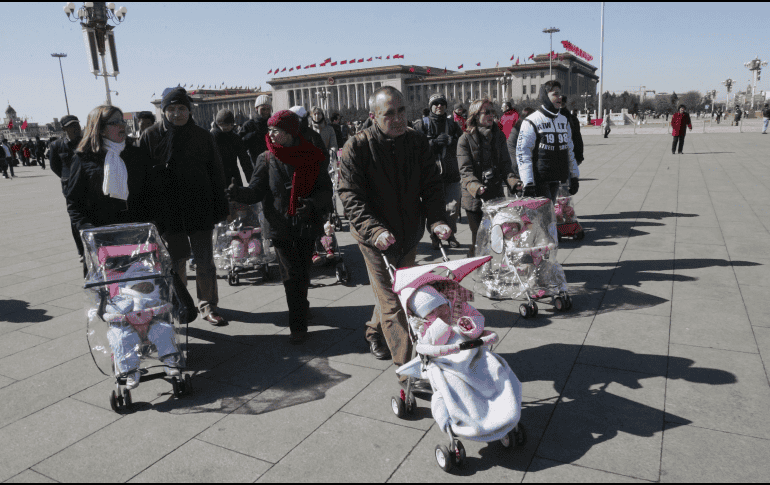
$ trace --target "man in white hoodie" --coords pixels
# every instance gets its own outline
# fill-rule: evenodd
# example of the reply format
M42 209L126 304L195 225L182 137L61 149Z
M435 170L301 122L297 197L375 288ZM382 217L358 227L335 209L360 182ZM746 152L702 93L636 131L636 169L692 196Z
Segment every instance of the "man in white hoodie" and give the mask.
M516 152L516 158L520 177L524 186L524 196L550 198L554 204L560 183L570 181L570 194L576 194L579 187L579 170L575 157L570 124L564 115L559 112L562 103L560 82L551 80L545 83L541 88L540 95L541 107L525 119L521 126Z

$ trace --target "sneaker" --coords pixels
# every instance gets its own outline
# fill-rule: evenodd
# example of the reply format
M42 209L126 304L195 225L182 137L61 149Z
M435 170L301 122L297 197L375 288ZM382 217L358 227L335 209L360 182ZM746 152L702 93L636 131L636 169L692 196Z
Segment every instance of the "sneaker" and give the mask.
M210 312L207 316L203 317L203 321L204 320L215 326L223 326L228 324L228 322L216 312Z
M318 264L322 259L320 255L316 253L312 257L312 263L314 264Z
M135 371L128 375L126 379L126 388L130 390L134 389L139 386L141 374L139 370L135 370Z
M460 247L460 245L459 240L458 242L453 234L448 240L449 247L455 249Z
M307 330L299 330L291 333L289 339L290 344L294 345L298 345L303 343L307 340L308 334Z
M327 251L326 257L328 260L332 260L335 259L335 255L334 251L330 249L330 250Z

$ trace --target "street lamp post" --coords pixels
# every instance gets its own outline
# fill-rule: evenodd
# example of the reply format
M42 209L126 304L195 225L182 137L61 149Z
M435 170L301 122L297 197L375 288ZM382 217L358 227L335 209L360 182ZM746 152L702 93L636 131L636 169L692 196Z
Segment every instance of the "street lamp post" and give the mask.
M59 59L60 69L62 80L65 98L65 102L67 109L67 114L69 115L70 113L68 105L68 102L66 90L66 86L64 81L62 64L61 63L61 58L63 57L67 57L67 54L63 53L54 53L50 55Z
M725 117L729 107L730 103L729 102L729 95L731 91L732 87L735 82L735 81L729 78L722 82L722 83L726 88Z
M119 73L118 63L113 30L115 26L107 24L111 19L116 25L124 21L127 13L126 7L121 7L116 10L114 3L98 2L84 2L84 6L77 10L76 15L72 15L75 11L75 3L69 2L64 7L64 11L70 21L75 22L80 21L83 30L91 72L96 76L104 76L106 95L106 104L111 106L111 98L108 77L116 77ZM112 64L112 73L108 72L105 55L109 47ZM99 64L99 56L101 60L101 68Z
M318 96L318 101L319 105L324 109L324 113L328 113L328 106L327 101L329 96L329 92L326 87L319 89L316 93L317 98Z
M762 67L767 66L768 62L767 61L763 61L757 56L756 58L744 64L751 72L752 70L753 77L752 100L751 104L752 112L754 109L754 101L757 81L760 79L761 69Z
M507 92L508 84L512 78L512 75L509 73L504 73L502 76L496 79L500 84L502 88L502 97L501 104L508 100Z
M600 80L600 84L598 104L598 116L603 118L603 108L602 104L603 92L603 52L604 30L604 1L601 4L601 33L599 73Z
M552 27L543 30L543 33L547 33L550 35L550 39L549 62L549 77L552 81L552 57L553 57L551 53L553 52L552 36L554 32L559 32L561 31L557 28Z

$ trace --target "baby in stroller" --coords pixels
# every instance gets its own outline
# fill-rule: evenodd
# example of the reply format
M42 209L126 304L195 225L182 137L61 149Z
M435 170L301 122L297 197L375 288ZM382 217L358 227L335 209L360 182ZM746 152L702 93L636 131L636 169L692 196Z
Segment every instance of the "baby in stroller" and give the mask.
M332 261L336 259L335 248L336 244L335 229L331 221L327 221L324 225L324 235L317 238L315 244L315 250L312 259L313 264L322 264L328 261Z
M442 469L449 470L452 465L460 465L465 457L463 445L456 437L485 442L500 440L505 447L524 444L525 438L523 427L519 425L522 395L521 384L505 360L492 352L489 348L499 339L495 333L484 329L484 316L470 304L474 293L459 284L463 277L488 261L491 257L481 257L403 269L395 271L394 288L406 312L417 357L397 370L397 375L412 378L428 378L432 387L431 410L437 424L450 438L450 447L436 446L436 459ZM414 406L408 383L406 397L391 399L394 410L398 415L405 405Z

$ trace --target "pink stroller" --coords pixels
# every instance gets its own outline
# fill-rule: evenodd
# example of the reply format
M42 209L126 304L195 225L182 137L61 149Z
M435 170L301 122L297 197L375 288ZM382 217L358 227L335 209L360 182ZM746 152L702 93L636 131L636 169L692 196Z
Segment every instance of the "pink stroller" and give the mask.
M583 239L585 235L584 231L576 216L572 197L569 193L567 186L561 185L558 191L558 195L556 200L555 213L557 221L557 225L558 239L560 240L565 237L568 237L578 241Z
M384 258L393 282L393 291L397 294L407 316L410 336L417 356L413 360L396 370L398 376L407 376L406 389L390 399L392 410L402 420L415 411L416 403L412 390L413 379L429 379L432 388L431 411L438 425L449 437L449 446L436 445L435 458L439 467L448 472L453 466L461 466L466 457L464 447L458 437L484 442L500 441L505 448L523 445L526 441L526 433L519 421L521 412L521 384L505 360L492 352L490 347L498 341L497 333L484 329L484 317L468 303L473 301L473 292L459 285L464 277L490 260L490 256L449 261L444 252L444 263L396 269Z
M215 265L219 268L228 271L227 277L229 285L236 286L240 284L241 274L254 270L258 271L263 280L269 280L269 267L266 252L267 245L262 236L262 230L257 207L233 202L231 206L232 221L228 223L221 223L214 229L213 240Z

